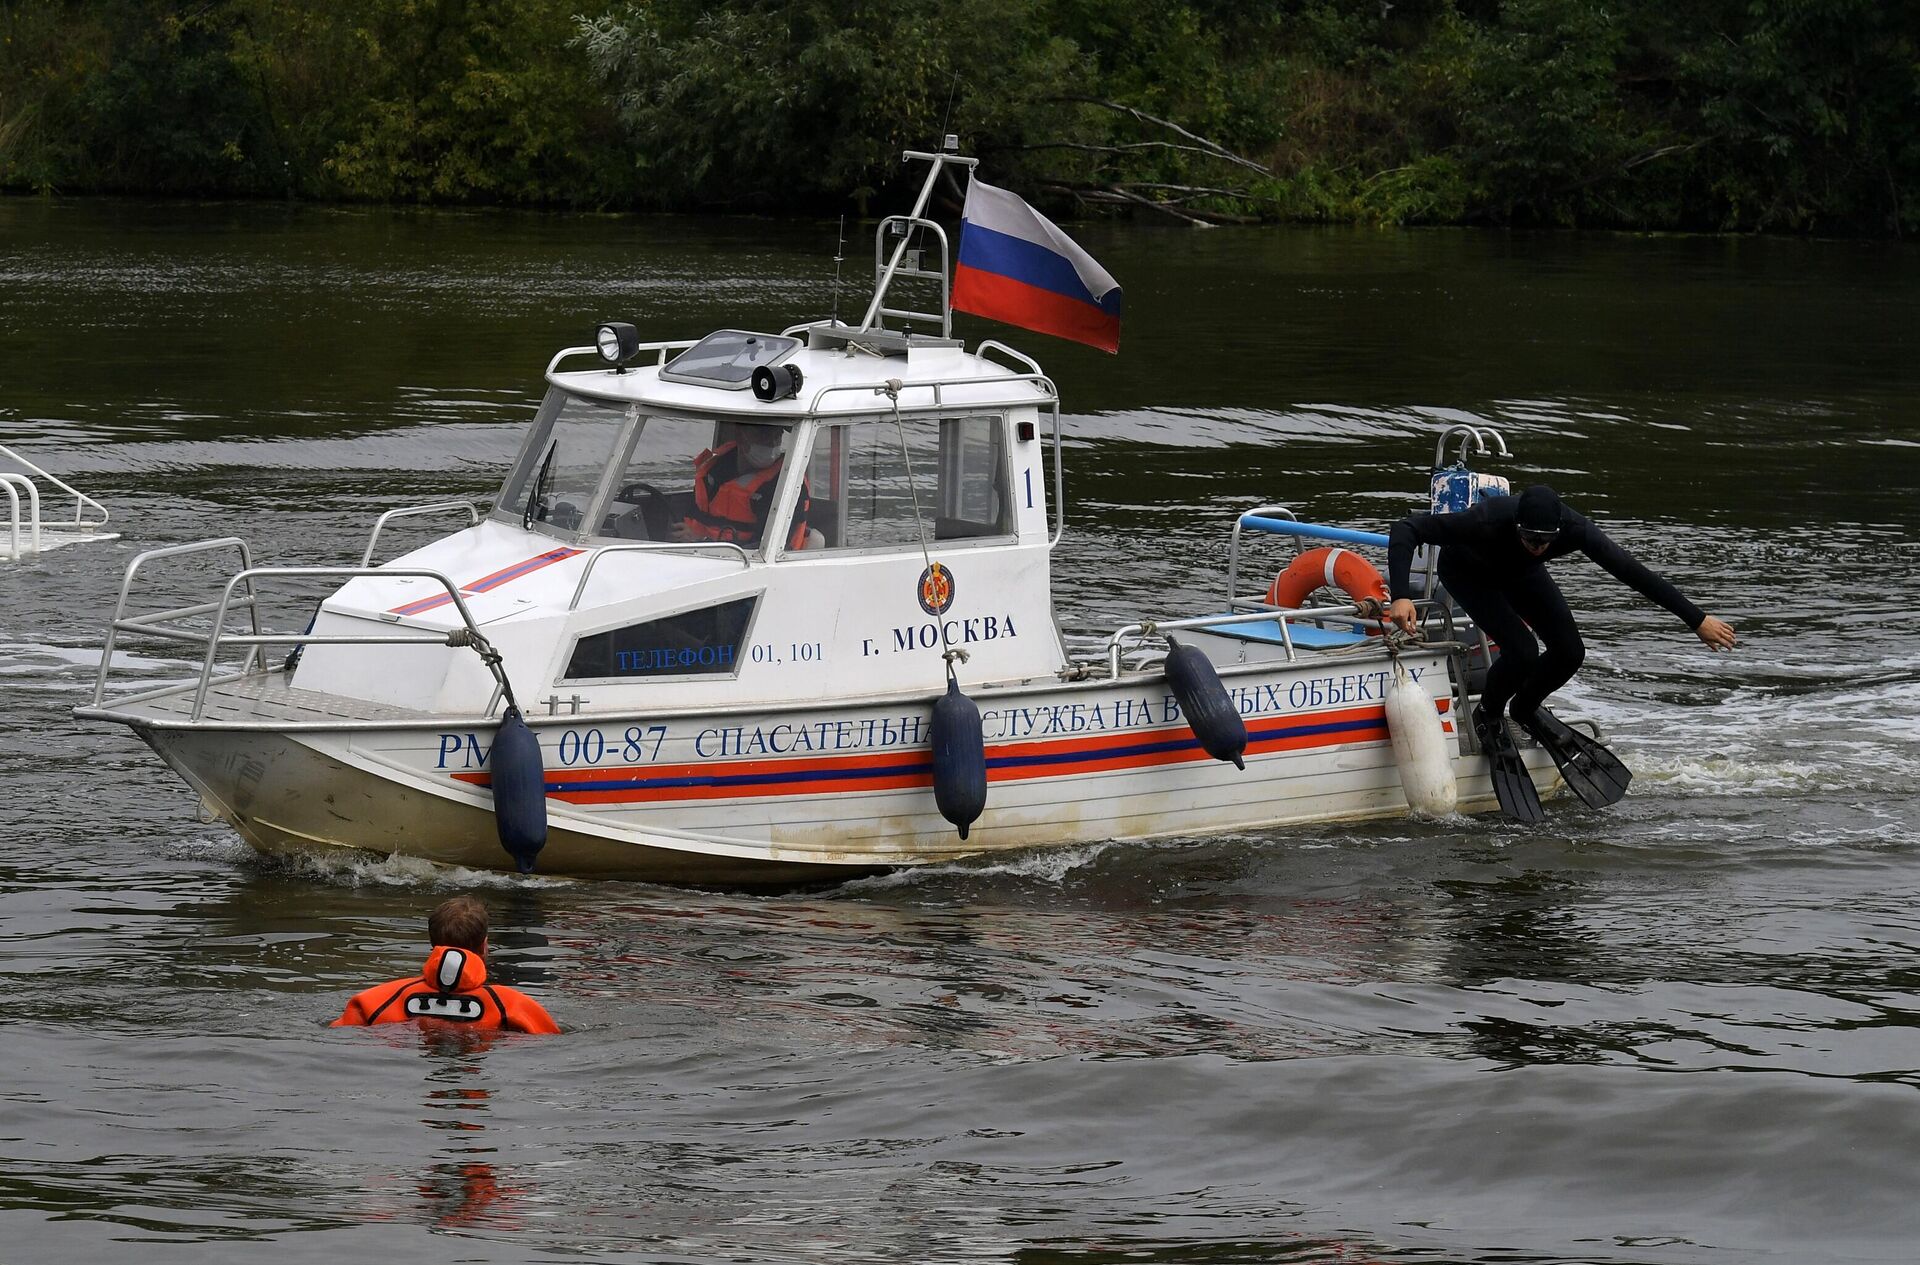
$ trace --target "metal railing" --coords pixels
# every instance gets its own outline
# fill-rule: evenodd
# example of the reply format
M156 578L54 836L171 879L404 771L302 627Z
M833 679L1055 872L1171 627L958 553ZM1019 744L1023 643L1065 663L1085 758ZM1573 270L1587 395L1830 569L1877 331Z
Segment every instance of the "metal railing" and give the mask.
M39 492L31 479L18 474L0 473L0 488L4 488L10 510L10 545L5 557L9 561L22 557L21 537L22 525L18 488L24 488L28 495L31 551L37 554L41 549L42 543Z
M939 323L942 338L951 337L952 318L949 297L948 265L950 250L947 235L938 223L924 217L895 215L884 218L876 229L874 274L877 292L876 305L865 328L870 328L874 319L883 322L888 317ZM941 308L937 313L885 306L884 299L893 281L902 279L938 282ZM890 229L903 239L910 238L915 229L927 229L937 243L940 255L938 271L919 266L919 251L897 251L891 263L885 260L885 239Z
M1446 466L1445 451L1448 441L1456 435L1462 437L1457 462L1464 466L1470 451L1477 451L1485 456L1496 450L1488 446L1487 437L1491 436L1500 456L1509 458L1511 454L1501 433L1490 425L1476 426L1460 422L1446 429L1437 440L1433 466L1437 470Z
M96 534L109 520L109 512L98 502L9 448L0 444L0 462L10 462L20 470L0 470L0 489L4 489L9 509L5 551L0 553L0 560L17 560L29 553L39 554L46 546L43 534L49 528ZM41 491L35 477L75 498L72 519L49 520L43 517ZM22 490L27 496L27 514L22 516L20 498ZM91 519L87 513L89 506L99 515Z
M698 339L682 339L641 343L636 348L632 359L637 359L640 354L648 352L657 352L656 366L664 366L669 358L668 353L687 350L697 344ZM563 349L554 355L547 366L545 377L550 383L557 367L563 360L578 355L592 355L606 365L596 346L578 346ZM609 366L606 371L610 374L624 372L625 366Z
M1299 521L1292 511L1285 506L1269 505L1246 511L1236 517L1231 533L1228 566L1228 599L1230 608L1246 609L1267 608L1267 604L1251 598L1241 598L1237 592L1240 550L1243 528L1271 534L1385 548L1389 538L1383 534Z
M469 526L477 525L484 515L479 505L472 500L459 499L391 510L380 515L373 528L362 556L360 566L365 567L371 566L380 535L390 521L399 518L417 516L463 508L469 515Z
M205 647L188 719L201 721L210 689L262 670L264 647L275 645L429 645L472 648L494 676L495 687L482 714L490 717L503 697L512 705L513 695L499 655L481 633L456 584L443 573L426 568L316 567L261 567L253 565L251 547L240 537L228 537L142 552L129 564L106 636L94 689L93 706L103 707L115 646L122 633ZM256 581L289 578L353 579L370 576L429 579L443 587L463 626L446 632L377 634L275 633L262 630ZM219 599L130 616L127 611L135 578L144 566L159 559L228 550L237 551L243 567L225 581ZM237 671L216 675L221 651L244 646L246 652ZM120 699L122 705L140 702L179 689L173 684ZM237 612L247 614L251 632L228 632L227 621ZM184 621L212 616L208 627L191 626Z
M736 542L716 541L695 542L662 542L613 545L596 547L589 553L567 609L569 613L576 611L586 590L588 580L598 562L606 555L616 553L648 553L689 552L718 549L729 550L739 555L742 566L751 570L752 556Z
M48 521L47 526L68 526L85 530L97 530L105 526L111 516L105 506L6 446L0 444L0 457L21 467L31 475L48 483L74 498L75 503L73 516L70 520ZM86 512L89 507L98 514L98 519L90 519Z
M1122 643L1130 639L1138 646L1145 638L1179 630L1202 629L1271 621L1278 623L1287 662L1297 661L1297 651L1291 636L1290 621L1317 621L1332 618L1356 620L1361 618L1358 606L1350 605L1297 609L1270 607L1259 610L1158 621L1143 621L1123 626L1108 636L1106 647L1109 671L1117 678L1121 669Z
M154 634L166 639L180 640L172 626L173 622L209 614L222 606L218 603L205 603L132 617L126 614L134 579L146 565L160 559L232 549L240 555L243 573L253 567L251 548L243 538L225 537L145 551L131 561L125 573L113 616L109 622L96 678L93 702L96 707L104 702L107 682L118 635L122 632L146 634L155 626L165 624L168 630ZM257 595L250 587L247 597L239 605L250 611L255 633L260 632ZM205 634L198 630L179 630L192 633L186 640L197 640ZM250 653L248 659L249 666L256 655Z
M1257 507L1236 517L1231 530L1227 578L1227 595L1230 609L1246 606L1251 600L1238 597L1238 558L1240 550L1242 532L1248 520L1283 519L1297 521L1296 515L1288 507L1277 505Z

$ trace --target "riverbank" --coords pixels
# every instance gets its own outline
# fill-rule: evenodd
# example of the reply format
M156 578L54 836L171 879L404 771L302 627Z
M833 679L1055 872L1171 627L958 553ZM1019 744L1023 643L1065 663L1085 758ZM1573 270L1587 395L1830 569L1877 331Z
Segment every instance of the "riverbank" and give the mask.
M1302 5L1287 10L1173 0L1139 23L1066 0L956 0L846 12L822 1L782 6L776 20L753 0L666 0L581 10L577 0L347 0L321 7L290 0L208 0L184 13L167 0L54 0L0 11L0 190L281 198L319 202L827 215L898 203L899 151L955 132L991 178L1061 216L1125 214L1173 222L1475 224L1897 236L1920 232L1920 8L1746 0L1622 10L1591 0Z

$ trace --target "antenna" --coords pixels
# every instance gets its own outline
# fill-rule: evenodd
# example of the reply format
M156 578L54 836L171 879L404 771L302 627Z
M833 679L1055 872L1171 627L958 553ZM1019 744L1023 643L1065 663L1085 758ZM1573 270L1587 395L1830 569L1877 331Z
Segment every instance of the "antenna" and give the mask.
M845 217L843 212L839 220L839 238L834 261L836 265L832 301L832 323L838 325L838 301L840 292L841 266L844 260L844 227Z
M949 152L957 150L957 138L947 134L947 129L951 124L951 118L954 99L957 92L959 75L957 68L953 73L950 85L949 97L941 129L950 143L942 147Z

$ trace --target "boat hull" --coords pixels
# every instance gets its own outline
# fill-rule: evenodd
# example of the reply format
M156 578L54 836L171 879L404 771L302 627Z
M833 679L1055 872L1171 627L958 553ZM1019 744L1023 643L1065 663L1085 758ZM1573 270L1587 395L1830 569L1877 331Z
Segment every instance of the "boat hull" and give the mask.
M985 724L989 783L987 809L964 842L935 809L928 742L929 700L701 716L548 718L535 724L546 766L550 837L537 865L541 872L727 887L780 886L1029 848L1404 815L1408 811L1384 723L1385 670L1372 662L1331 666L1292 664L1226 670L1225 684L1250 731L1245 771L1205 756L1161 676L978 693ZM342 847L480 868L512 868L496 837L487 767L491 736L485 729L382 726L301 730L266 725L142 723L123 717L200 794L208 809L269 854ZM1494 806L1484 760L1461 754L1456 739L1450 747L1463 812ZM1444 718L1451 700L1445 659L1437 655L1415 663ZM1528 752L1545 788L1554 772L1542 753Z

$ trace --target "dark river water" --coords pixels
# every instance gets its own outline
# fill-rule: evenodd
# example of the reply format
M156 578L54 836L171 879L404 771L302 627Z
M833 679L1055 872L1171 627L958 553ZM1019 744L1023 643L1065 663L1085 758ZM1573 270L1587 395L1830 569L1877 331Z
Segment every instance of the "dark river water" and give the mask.
M107 502L124 537L0 569L0 1261L1285 1262L1839 1262L1920 1260L1920 645L1920 251L1902 244L1310 229L1198 232L1091 226L1079 234L1128 292L1118 358L966 320L1037 355L1061 385L1069 430L1069 533L1055 562L1063 620L1077 638L1143 617L1218 608L1230 515L1256 502L1377 529L1417 504L1438 430L1459 419L1498 426L1515 454L1492 469L1556 487L1742 635L1722 657L1583 561L1557 564L1591 647L1562 708L1599 719L1638 775L1628 800L1603 812L1556 804L1546 825L1391 822L1061 850L767 897L479 874L396 860L271 865L195 812L194 796L127 732L76 724L123 567L142 548L238 533L270 561L348 563L383 508L493 491L553 352L622 317L651 339L793 324L833 307L835 225L0 200L0 439ZM418 969L428 908L467 889L493 907L496 974L544 999L568 1035L453 1044L325 1026L355 989ZM860 310L867 257L850 243L843 316ZM132 666L154 678L186 670L163 649Z

